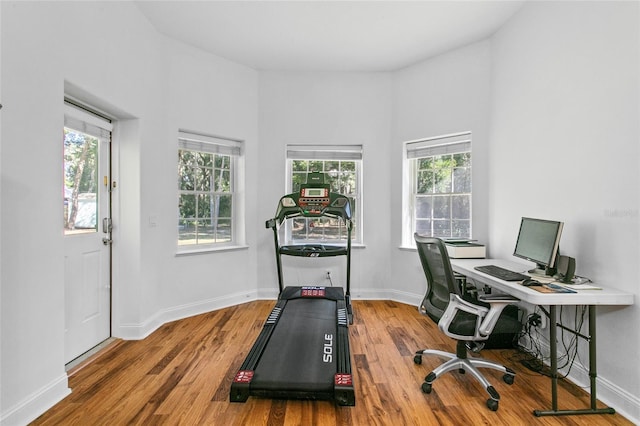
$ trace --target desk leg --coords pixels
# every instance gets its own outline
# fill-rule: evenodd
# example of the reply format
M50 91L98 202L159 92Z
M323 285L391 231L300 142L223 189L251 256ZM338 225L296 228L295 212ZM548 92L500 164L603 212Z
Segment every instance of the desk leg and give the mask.
M557 364L557 307L553 304L550 308L550 338L551 374L552 396L552 411L558 411L558 395L557 384L558 379Z
M591 406L589 412L598 413L613 414L615 413L615 409L608 407L601 409L597 408L596 382L597 376L597 364L596 341L596 305L589 305L589 365L590 387Z
M589 365L590 387L590 408L577 410L558 410L558 403L557 384L558 380L557 365L557 327L556 306L550 306L549 314L550 332L551 381L552 383L552 409L548 411L534 410L533 413L536 416L550 416L588 414L615 414L615 409L609 407L597 409L596 381L597 377L596 328L596 305L589 305L588 309L589 329Z

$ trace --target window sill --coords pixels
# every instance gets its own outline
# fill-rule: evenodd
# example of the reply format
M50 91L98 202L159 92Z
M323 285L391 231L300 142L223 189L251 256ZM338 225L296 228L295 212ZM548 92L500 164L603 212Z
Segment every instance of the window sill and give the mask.
M417 249L416 247L409 246L405 246L403 245L398 247L401 251L410 251L414 252L418 250Z
M176 258L177 257L204 254L216 252L221 252L232 251L245 250L250 247L246 245L228 245L230 246L212 247L213 246L188 249L183 249L175 253Z

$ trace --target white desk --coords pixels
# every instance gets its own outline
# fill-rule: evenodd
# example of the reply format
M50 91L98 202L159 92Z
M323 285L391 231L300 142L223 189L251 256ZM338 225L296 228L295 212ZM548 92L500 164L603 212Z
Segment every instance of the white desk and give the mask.
M533 410L535 416L559 415L616 413L613 408L597 409L596 404L596 380L597 376L596 349L596 305L632 305L634 301L633 294L627 293L613 289L602 288L597 290L579 290L575 293L542 293L528 287L523 286L518 282L508 282L475 270L475 266L488 265L496 265L517 272L522 272L523 268L522 264L500 259L451 259L452 268L456 272L531 304L549 306L549 329L551 364L552 402L551 410ZM561 305L588 305L589 317L589 335L585 336L576 333L579 337L584 337L589 343L589 360L590 392L591 399L589 408L578 410L558 410L557 383L558 378L557 367L557 312L556 308Z

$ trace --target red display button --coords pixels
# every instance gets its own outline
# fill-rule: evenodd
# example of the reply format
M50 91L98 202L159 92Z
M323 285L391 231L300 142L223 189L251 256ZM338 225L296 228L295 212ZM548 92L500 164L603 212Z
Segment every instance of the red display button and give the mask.
M352 375L350 374L336 374L334 378L334 381L335 385L342 386L350 386L353 384L352 379Z
M238 371L234 379L235 384L236 383L250 383L252 380L254 373L253 371L249 370L241 370L239 371Z

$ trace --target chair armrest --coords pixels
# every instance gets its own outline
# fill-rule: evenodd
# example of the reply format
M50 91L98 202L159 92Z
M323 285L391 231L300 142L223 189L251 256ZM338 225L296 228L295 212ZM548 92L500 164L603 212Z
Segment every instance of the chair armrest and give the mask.
M520 301L520 299L519 299L507 294L491 294L489 295L481 295L478 299L486 303L495 303L504 301L508 301L510 303L515 303Z
M461 340L468 340L479 341L488 339L500 316L504 308L508 305L519 301L520 300L509 295L499 295L483 296L478 299L489 304L489 308L466 301L456 294L450 294L450 298L449 303L438 324L439 329L448 336ZM466 335L460 335L450 331L450 327L455 318L457 311L463 311L476 316L476 324L474 336Z
M489 308L466 301L456 294L451 293L449 303L438 324L439 329L445 334L456 339L463 340L482 340L483 336L478 336L478 328L480 327L482 320L490 310ZM474 335L461 335L450 331L450 327L456 317L458 311L466 312L476 317L476 323Z
M489 311L483 319L478 329L479 334L483 336L488 336L493 330L503 310L507 305L515 303L520 300L507 294L498 294L496 295L486 295L479 297L479 300L490 305Z

